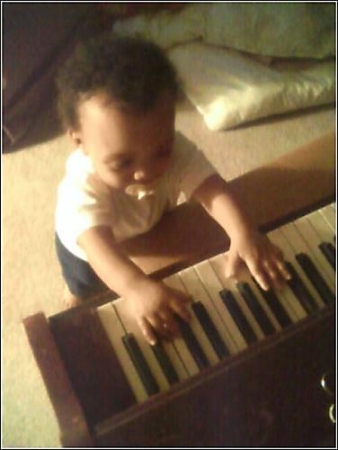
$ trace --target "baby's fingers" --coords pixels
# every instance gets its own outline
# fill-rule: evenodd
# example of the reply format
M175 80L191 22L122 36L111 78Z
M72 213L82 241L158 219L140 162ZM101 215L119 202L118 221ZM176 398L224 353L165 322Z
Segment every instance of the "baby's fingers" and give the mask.
M230 251L227 256L227 259L225 273L226 277L229 278L236 277L240 271L242 264L243 266L243 261L237 253L238 252L232 252Z
M173 312L184 320L184 321L189 322L191 318L191 314L190 313L187 305L191 300L191 298L186 296L181 297L181 298L176 299L170 303L170 307Z
M147 342L151 345L155 345L157 341L157 337L155 332L155 328L148 322L148 320L142 317L137 322L138 325L143 335Z
M283 261L278 259L270 259L272 260L263 261L261 267L264 272L259 273L255 278L260 285L264 290L268 290L270 287L274 287L276 289L281 289L285 283L285 281L290 280L291 276L287 270Z
M188 308L188 304L192 302L192 300L191 296L186 293L176 289L172 288L171 287L171 291L172 291L174 295L169 303L169 306L172 312L173 312L187 322L189 322L191 317L191 315Z
M268 290L271 286L271 278L268 274L266 270L265 271L263 265L259 264L246 263L251 274L258 284L263 290Z
M290 273L287 269L284 261L283 260L281 261L277 261L276 264L277 267L284 280L288 280L291 279L291 275Z
M160 320L161 334L167 338L171 338L176 336L179 335L179 328L174 316L175 315L170 312L163 314L160 316Z

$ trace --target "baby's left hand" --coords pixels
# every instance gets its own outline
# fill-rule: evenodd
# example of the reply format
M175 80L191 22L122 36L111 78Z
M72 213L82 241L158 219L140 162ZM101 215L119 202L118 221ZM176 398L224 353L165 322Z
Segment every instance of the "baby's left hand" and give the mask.
M272 287L280 289L286 280L290 279L291 276L285 267L283 255L279 248L269 241L267 237L253 230L252 232L231 242L226 269L226 277L236 277L239 271L241 263L244 262L255 279L262 289L267 290Z

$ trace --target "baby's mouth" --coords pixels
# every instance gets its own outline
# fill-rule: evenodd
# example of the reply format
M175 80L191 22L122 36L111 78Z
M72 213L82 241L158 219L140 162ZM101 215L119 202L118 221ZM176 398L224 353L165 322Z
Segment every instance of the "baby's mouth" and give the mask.
M132 184L126 187L125 192L128 195L134 196L138 198L138 200L140 200L144 198L153 194L155 190L156 182L151 183L147 184L142 184L138 183Z

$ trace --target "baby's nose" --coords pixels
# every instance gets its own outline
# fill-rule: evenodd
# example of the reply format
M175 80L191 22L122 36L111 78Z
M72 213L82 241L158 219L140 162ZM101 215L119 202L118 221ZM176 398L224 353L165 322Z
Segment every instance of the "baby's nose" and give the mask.
M147 180L148 177L149 179L149 175L146 170L142 169L143 170L139 170L134 173L134 179L137 181L142 181Z

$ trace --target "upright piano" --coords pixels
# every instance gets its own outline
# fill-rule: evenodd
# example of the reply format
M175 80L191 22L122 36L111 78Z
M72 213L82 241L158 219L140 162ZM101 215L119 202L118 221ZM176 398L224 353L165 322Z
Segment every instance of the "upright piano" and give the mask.
M240 280L225 280L222 269L229 244L227 236L199 205L187 203L179 206L150 232L123 243L125 251L148 275L190 293L194 300L191 306L192 319L188 326L180 324L182 335L169 342L163 341L154 347L148 345L126 313L124 301L109 291L80 306L49 317L40 312L24 319L26 333L58 420L61 444L68 447L237 447L315 447L335 445L335 348L336 340L335 309L335 133L330 133L230 182L230 186L263 232L282 249L293 276L281 291L263 292L246 272Z

